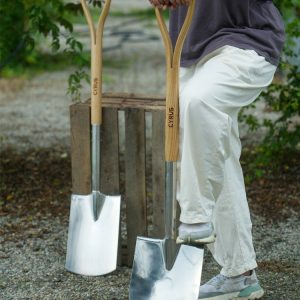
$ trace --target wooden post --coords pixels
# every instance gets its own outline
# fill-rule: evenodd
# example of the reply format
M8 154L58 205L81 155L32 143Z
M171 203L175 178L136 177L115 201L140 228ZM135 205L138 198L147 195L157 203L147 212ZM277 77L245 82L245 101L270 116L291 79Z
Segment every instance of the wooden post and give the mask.
M71 134L71 154L72 176L72 190L73 194L84 195L91 193L91 173L90 154L91 150L90 145L90 106L85 103L78 103L70 106Z
M104 194L109 195L120 195L119 160L119 143L118 120L118 109L106 107L102 112L101 138L101 161L100 165L101 169L101 180L100 189ZM119 235L118 260L118 265L122 265L122 244L121 235ZM121 231L121 221L120 223L120 233ZM123 201L122 197L120 201Z
M132 265L134 253L136 238L138 235L145 236L147 235L147 218L146 207L145 162L145 114L143 109L129 108L125 110L125 170L126 212L127 234L128 258L128 265Z
M118 195L120 190L119 181L119 149L118 116L118 110L115 108L105 108L103 111L103 125L101 125L101 189L102 192L108 195Z
M154 111L152 114L152 190L153 212L153 238L164 238L164 208L165 186L165 172L164 143L164 135L165 115L164 111Z

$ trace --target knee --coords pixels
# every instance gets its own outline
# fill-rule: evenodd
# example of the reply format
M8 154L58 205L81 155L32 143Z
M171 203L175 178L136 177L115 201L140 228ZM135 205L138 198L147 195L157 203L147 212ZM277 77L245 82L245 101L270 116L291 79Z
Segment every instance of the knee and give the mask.
M193 85L190 85L181 91L180 96L180 104L184 110L189 111L187 112L191 113L195 112L199 117L203 115L204 118L206 116L205 111L206 111L208 107L214 107L215 100L214 91L213 87L209 86L201 86L201 88L198 88Z
M208 102L212 102L213 96L213 92L212 94L210 87L209 89L205 88L200 88L198 89L193 86L188 86L180 92L180 98L181 102L187 106L192 107L196 107L205 101Z
M197 91L186 90L181 93L180 98L180 109L182 118L187 119L191 122L195 124L201 125L202 123L208 126L212 121L212 115L215 110L210 102L212 95L208 93L205 93Z
M180 109L181 119L186 125L188 124L194 128L206 128L208 132L222 130L230 131L232 121L230 116L216 105L214 105L213 97L213 93L208 93L202 92L195 94L195 93L186 92L182 94Z

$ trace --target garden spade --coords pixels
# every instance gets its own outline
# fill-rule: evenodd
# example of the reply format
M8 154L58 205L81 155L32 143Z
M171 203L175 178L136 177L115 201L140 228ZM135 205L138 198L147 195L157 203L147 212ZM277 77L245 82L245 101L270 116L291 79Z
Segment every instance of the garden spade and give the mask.
M85 0L81 0L82 7L90 30L91 38L91 111L92 151L91 155L92 179L92 190L90 195L72 195L71 203L66 263L66 269L74 273L93 276L102 275L111 272L116 269L119 232L120 212L121 196L107 196L100 192L100 138L102 118L101 98L102 96L102 41L104 24L109 11L111 0L106 0L96 28L95 27L89 10Z
M130 288L130 300L164 300L168 299L177 300L194 300L198 299L204 252L203 248L198 248L186 245L178 246L175 241L176 235L176 163L178 155L179 103L179 72L180 58L182 49L186 35L190 26L195 8L195 0L191 0L185 21L177 40L174 50L165 24L162 17L160 9L156 8L156 15L166 49L167 78L166 99L165 148L166 170L165 175L166 183L165 206L165 236L163 240L141 237L137 237Z

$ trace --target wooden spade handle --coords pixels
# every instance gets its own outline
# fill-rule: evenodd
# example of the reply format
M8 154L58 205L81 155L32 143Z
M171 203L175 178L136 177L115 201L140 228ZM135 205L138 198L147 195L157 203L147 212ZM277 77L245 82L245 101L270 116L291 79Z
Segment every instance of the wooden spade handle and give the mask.
M85 0L81 0L81 4L83 8L84 14L86 18L90 32L91 40L91 125L102 125L102 42L103 38L104 24L110 8L111 0L105 0L105 3L98 21L97 27L95 28L92 17L87 4Z
M166 112L165 135L165 157L166 161L173 162L177 161L179 150L179 71L181 54L184 43L186 37L192 21L195 9L195 0L191 0L187 13L185 21L180 32L174 50L173 48L169 33L161 13L161 9L155 8L155 10L157 19L164 43L166 51Z

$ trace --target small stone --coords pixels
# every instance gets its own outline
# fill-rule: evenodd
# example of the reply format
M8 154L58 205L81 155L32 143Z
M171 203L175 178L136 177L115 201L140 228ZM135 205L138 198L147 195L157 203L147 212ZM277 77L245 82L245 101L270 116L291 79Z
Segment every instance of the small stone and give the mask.
M35 241L32 246L32 250L35 252L37 252L41 250L41 243L36 241Z
M63 281L61 277L56 277L52 280L55 282L62 282Z
M20 242L16 243L16 247L18 248L22 248L24 246L24 242L22 241L18 241Z

